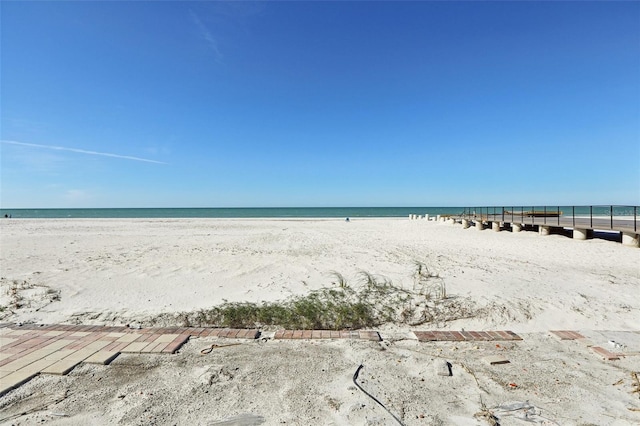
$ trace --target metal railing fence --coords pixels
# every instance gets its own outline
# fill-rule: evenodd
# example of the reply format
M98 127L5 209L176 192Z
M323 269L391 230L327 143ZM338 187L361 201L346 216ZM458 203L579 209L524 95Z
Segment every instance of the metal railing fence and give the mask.
M638 225L640 210L640 206L610 205L591 205L589 206L495 206L471 207L465 207L459 218L470 220L495 221L533 225L612 230L639 233Z

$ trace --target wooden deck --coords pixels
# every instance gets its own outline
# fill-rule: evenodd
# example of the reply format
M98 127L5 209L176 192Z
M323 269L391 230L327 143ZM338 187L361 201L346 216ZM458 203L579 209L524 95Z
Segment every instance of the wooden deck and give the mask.
M474 216L467 216L466 219L471 220L481 220L484 222L495 222L514 223L526 225L534 225L564 228L611 231L631 233L640 233L640 218L636 218L635 222L633 217L626 218L606 217L586 217L556 216L558 215L540 217L535 215L520 214L519 212L507 213L503 214L486 214Z

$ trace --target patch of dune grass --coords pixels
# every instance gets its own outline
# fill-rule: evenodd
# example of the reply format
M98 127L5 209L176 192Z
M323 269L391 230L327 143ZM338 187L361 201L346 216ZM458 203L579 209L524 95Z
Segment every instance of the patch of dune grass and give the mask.
M189 323L196 322L200 327L204 325L222 327L240 328L275 325L287 328L314 329L355 329L369 326L380 323L379 316L372 303L360 300L353 290L346 288L335 289L331 288L324 288L303 296L297 296L283 301L255 303L247 302L227 302L209 309L199 311L193 320L186 318Z
M182 313L177 318L185 326L247 328L275 326L291 329L314 329L337 330L367 328L387 323L417 325L432 322L444 322L461 318L467 318L474 315L473 305L467 299L447 298L442 279L428 272L422 263L416 274L419 285L409 290L396 286L389 279L362 271L352 287L340 273L332 272L334 287L325 287L301 296L294 296L282 301L257 303L247 302L227 302L209 309L205 309L190 313ZM438 297L434 297L434 288L426 283L437 277L435 286Z

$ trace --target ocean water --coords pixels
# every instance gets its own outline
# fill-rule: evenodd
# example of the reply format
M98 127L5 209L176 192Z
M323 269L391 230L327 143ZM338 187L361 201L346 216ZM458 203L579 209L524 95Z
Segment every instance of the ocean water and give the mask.
M410 214L430 215L457 214L462 213L463 207L322 207L316 208L110 208L88 209L83 208L73 209L2 209L1 216L9 215L13 218L306 218L387 217L406 217Z
M625 206L515 206L513 207L318 207L312 208L308 207L298 208L291 207L283 208L87 208L65 209L4 209L0 210L0 216L9 215L13 218L344 218L349 217L356 218L379 217L407 217L412 214L436 216L441 215L457 215L465 213L492 214L499 214L504 210L509 212L530 211L561 211L563 216L579 216L586 217L593 216L606 217L612 215L617 217L640 216L640 207Z

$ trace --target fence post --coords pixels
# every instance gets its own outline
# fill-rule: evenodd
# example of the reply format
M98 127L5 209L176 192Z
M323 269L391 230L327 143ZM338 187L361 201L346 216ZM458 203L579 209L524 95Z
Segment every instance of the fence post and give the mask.
M610 229L613 230L613 206L610 206Z

